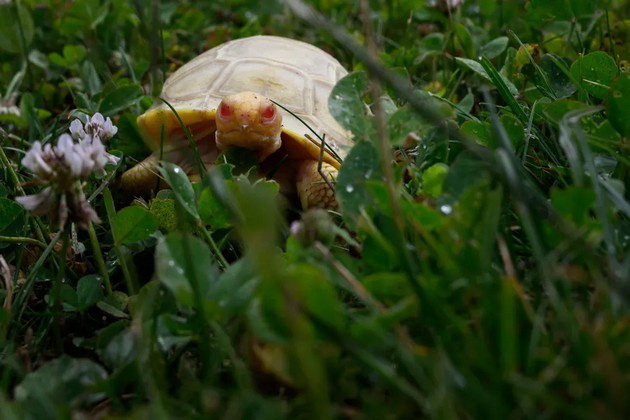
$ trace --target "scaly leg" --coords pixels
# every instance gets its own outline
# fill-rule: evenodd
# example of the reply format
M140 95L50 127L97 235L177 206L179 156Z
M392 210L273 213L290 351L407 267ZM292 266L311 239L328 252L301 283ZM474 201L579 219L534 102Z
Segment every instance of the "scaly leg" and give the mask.
M338 169L327 163L322 163L321 171L328 181L326 182L318 170L318 161L314 160L305 160L299 164L296 176L298 193L303 209L316 208L323 208L332 210L336 210L338 206L333 189L331 187L337 177Z

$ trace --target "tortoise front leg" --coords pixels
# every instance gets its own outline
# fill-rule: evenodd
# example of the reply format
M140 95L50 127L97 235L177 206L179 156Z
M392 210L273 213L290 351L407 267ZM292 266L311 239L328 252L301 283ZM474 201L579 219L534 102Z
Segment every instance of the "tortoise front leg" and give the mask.
M159 170L159 159L157 153L152 153L151 155L122 174L121 183L123 189L133 194L142 194L156 188Z
M338 206L332 186L338 174L338 170L330 164L322 162L320 175L319 162L315 160L306 160L299 163L296 174L297 190L303 209L316 208L323 208L333 210L337 209ZM322 177L326 177L327 183Z

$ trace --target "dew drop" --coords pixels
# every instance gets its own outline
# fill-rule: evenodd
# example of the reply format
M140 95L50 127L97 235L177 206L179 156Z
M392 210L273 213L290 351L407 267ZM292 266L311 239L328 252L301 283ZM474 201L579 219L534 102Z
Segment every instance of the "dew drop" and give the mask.
M346 190L348 193L352 193L354 191L354 187L350 184L346 186Z
M177 173L181 172L180 171L180 168L174 168L174 172Z
M449 205L443 205L440 207L440 211L444 214L448 214L452 213L452 207Z

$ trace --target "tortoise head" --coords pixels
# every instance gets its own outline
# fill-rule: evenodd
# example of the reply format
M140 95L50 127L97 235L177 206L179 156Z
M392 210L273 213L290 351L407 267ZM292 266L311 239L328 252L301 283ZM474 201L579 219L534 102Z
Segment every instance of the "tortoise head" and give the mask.
M253 92L242 92L223 98L216 111L216 143L218 148L222 150L231 147L241 147L259 152L259 157L262 161L281 146L282 116L277 106L264 96Z

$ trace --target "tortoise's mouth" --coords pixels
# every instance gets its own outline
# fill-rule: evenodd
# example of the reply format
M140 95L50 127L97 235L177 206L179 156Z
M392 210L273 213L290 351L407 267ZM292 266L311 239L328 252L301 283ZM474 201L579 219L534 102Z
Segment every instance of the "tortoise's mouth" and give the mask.
M239 129L227 131L217 131L216 135L221 144L228 146L236 146L254 150L267 147L268 144L276 140L278 136L271 136L255 131L248 127L240 127Z
M239 126L238 128L227 130L216 130L216 144L219 150L231 147L240 147L246 149L260 152L260 158L263 159L270 154L277 150L281 144L281 132L275 133L271 135L267 133L262 133L254 128L247 126Z

